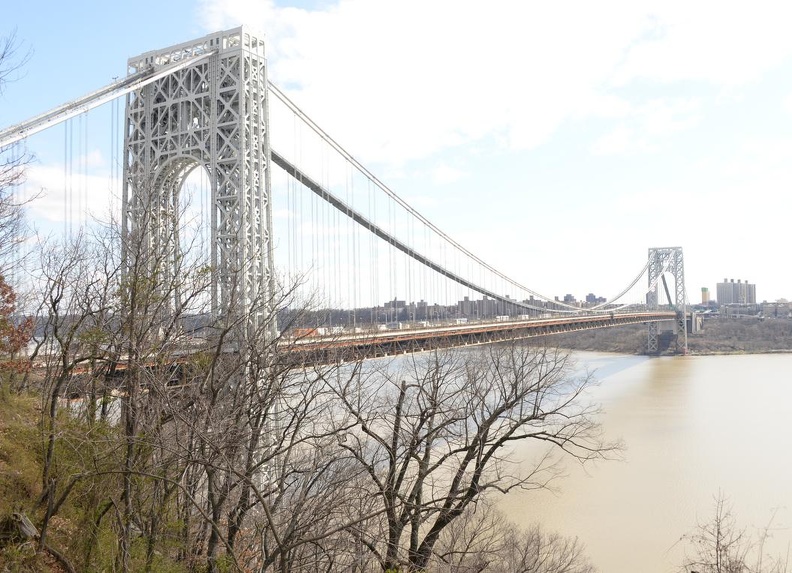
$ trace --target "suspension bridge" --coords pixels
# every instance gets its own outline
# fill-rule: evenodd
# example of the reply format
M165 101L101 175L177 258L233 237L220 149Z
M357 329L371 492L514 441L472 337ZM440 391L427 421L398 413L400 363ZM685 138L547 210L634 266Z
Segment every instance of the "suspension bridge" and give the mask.
M670 326L677 334L677 350L687 351L686 304L683 255L680 247L650 248L635 278L625 277L626 288L606 301L583 305L544 296L495 269L420 214L319 127L267 77L264 41L242 26L129 59L127 76L73 101L0 131L0 149L12 150L38 132L65 125L65 187L73 187L73 138L81 138L81 119L98 107L111 105L111 137L116 168L111 185L119 187L122 233L143 233L150 253L173 260L172 274L186 258L213 268L210 307L213 314L237 313L255 327L273 309L257 305L284 285L292 285L317 306L312 321L288 332L302 353L316 361L379 356L638 323L647 323L647 352L656 354L660 329ZM73 232L75 193L66 193L64 234Z

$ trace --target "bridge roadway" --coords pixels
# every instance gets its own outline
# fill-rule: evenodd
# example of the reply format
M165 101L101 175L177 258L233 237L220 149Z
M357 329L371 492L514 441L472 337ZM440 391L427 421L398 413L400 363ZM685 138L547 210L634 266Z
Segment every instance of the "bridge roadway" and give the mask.
M486 344L550 335L559 333L610 327L633 324L676 320L676 311L654 311L572 316L540 319L487 322L352 334L341 334L329 336L306 336L294 338L285 336L278 341L278 361L298 367L307 367L369 359L434 350ZM170 374L169 386L177 386L187 383L185 376L189 376L182 366L190 361L191 352L185 352L165 367ZM114 380L123 377L127 365L122 359L108 365L104 379L112 384ZM84 375L90 370L86 364L72 370L72 376Z
M543 336L566 332L612 327L630 324L675 320L677 314L673 311L655 311L650 312L616 313L527 320L513 320L398 330L390 330L373 333L341 334L330 336L305 336L283 341L288 347L289 362L306 365L345 362L441 349L476 345Z

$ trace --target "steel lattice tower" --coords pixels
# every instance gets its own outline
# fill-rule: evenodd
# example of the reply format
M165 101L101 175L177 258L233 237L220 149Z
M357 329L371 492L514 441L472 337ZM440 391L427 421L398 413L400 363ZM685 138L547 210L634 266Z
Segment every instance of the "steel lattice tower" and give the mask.
M671 273L675 280L675 296L673 304L676 312L675 326L677 335L677 351L687 352L686 299L683 252L681 247L674 247L670 248L649 248L648 253L648 279L649 287L647 295L647 311L659 310L658 282L662 281L670 298L663 274L667 272ZM649 322L648 327L648 339L647 350L649 354L658 354L658 322Z
M170 257L175 264L179 256L178 231L179 194L183 181L197 167L207 172L211 189L211 223L212 309L215 314L234 313L245 317L253 308L261 309L272 292L273 266L270 237L271 225L267 74L263 39L241 27L128 59L128 71L130 75L148 67L160 67L191 57L205 55L196 62L126 95L125 150L122 223L125 235L135 232L144 233L150 253ZM250 318L254 325L259 323L262 312L256 310Z

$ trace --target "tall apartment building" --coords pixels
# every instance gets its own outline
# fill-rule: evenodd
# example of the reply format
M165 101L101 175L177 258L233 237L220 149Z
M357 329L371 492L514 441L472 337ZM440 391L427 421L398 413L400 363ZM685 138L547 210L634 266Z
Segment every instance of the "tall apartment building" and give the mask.
M732 304L756 304L756 294L755 285L742 280L724 279L723 283L717 283L717 301L719 305Z

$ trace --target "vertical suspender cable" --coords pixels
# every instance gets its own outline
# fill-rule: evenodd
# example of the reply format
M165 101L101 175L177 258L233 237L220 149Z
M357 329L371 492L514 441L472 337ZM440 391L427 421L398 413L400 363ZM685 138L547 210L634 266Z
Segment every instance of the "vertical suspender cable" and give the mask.
M373 234L369 234L369 247L371 263L371 268L373 272L373 279L371 282L371 299L370 303L372 306L372 324L377 323L377 317L374 316L375 310L378 305L378 299L377 295L379 290L379 282L381 270L379 262L378 250L379 246ZM372 184L369 180L368 188L370 220L373 220L376 213L376 195L372 193Z
M394 251L392 245L389 245L388 249L389 287L389 299L393 298L393 302L391 306L391 314L394 310L395 302L397 298L395 283L394 262ZM388 200L388 212L389 230L391 237L395 232L395 226L393 220L393 202ZM391 315L391 321L393 321L392 313Z
M305 218L306 210L304 204L304 198L305 194L302 189L300 189L299 200L300 228L299 237L301 238L300 243L298 266L301 274L305 274L304 259L304 250L307 237L306 236ZM302 141L302 134L299 132L299 141L298 148L300 149L299 158L300 162L302 159L302 146L300 145ZM311 285L306 284L307 287Z
M293 251L291 255L292 257L294 272L298 275L300 274L299 257L299 243L298 239L300 230L300 226L299 217L301 216L300 203L302 194L298 192L297 186L296 182L291 189L295 192L292 195L292 208L293 228L292 247ZM293 145L294 157L298 157L296 152L297 144L297 138L296 117L293 123Z
M312 195L310 207L311 227L311 236L310 234L311 243L309 252L310 256L309 260L313 261L311 274L313 282L312 287L314 294L318 294L318 288L319 288L317 275L319 271L317 264L316 239L316 202L317 200L316 195Z
M352 324L348 326L355 327L355 322L354 315L357 304L356 288L359 271L353 264L354 258L354 230L350 225L350 219L346 217L345 226L346 228L343 234L346 238L346 259L343 266L347 275L347 285L349 305L352 311L351 318ZM354 209L354 179L347 160L342 158L347 186L347 201ZM343 224L339 216L339 232L341 224Z
M63 233L64 243L68 235L68 156L69 126L68 119L64 124L64 141L63 145L64 151L63 170L64 168L63 179L63 192L64 196L63 209L64 207L63 220L64 228Z
M110 110L110 123L109 164L109 187L112 202L114 198L115 188L115 141L116 139L115 134L116 124L115 120L117 112L117 100L115 99L111 101Z
M86 112L80 116L81 118L83 131L82 136L81 171L81 190L79 210L80 229L87 223L88 187L88 151L89 147L88 142L88 118Z
M287 290L291 288L293 279L292 274L292 233L293 215L292 198L290 189L291 181L291 177L284 172L284 191L286 198L286 258L285 278L286 284L284 285Z
M350 241L351 255L349 262L349 266L353 272L352 281L352 297L353 301L352 306L352 323L353 329L357 327L358 318L357 313L360 301L359 296L359 292L362 270L358 263L359 234L357 229L358 225L353 225L351 219L347 218L347 222ZM355 187L354 174L350 169L350 176L352 188L352 195L353 201L355 196Z
M416 307L417 303L413 286L415 277L413 276L416 270L416 267L412 258L407 258L407 262L410 270L408 274L409 281L408 285L409 299L409 304L411 305L412 315L410 318L413 322L416 320ZM414 222L413 217L408 216L409 242L410 246L414 250L418 249L415 243Z

